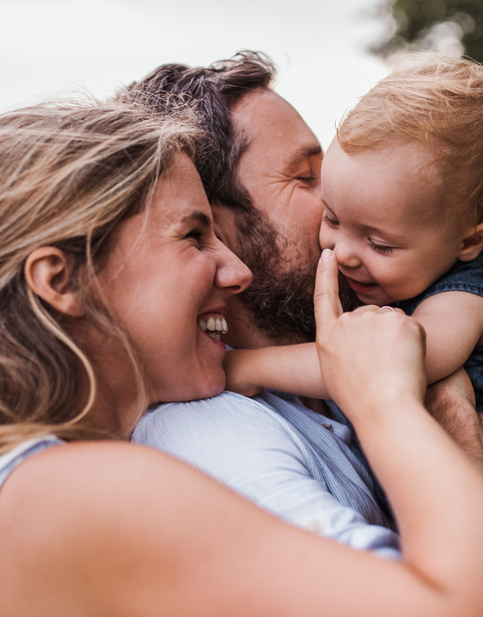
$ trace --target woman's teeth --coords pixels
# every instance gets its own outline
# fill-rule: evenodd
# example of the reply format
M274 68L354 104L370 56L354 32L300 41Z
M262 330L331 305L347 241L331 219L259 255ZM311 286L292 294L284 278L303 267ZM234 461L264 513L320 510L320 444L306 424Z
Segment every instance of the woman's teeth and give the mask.
M222 334L227 334L228 330L228 326L226 320L223 315L217 315L215 316L211 316L206 319L202 318L198 318L198 324L201 330L204 332L208 331L208 335L216 340L220 340Z

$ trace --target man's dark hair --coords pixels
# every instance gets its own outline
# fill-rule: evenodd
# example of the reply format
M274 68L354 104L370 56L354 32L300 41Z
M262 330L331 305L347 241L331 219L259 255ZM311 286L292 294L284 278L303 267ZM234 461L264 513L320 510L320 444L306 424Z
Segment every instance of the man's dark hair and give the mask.
M230 59L216 62L206 68L201 67L193 68L180 64L166 64L159 67L142 80L132 84L119 96L132 98L141 103L147 104L153 111L164 115L169 108L185 102L193 105L199 110L200 126L211 136L211 146L205 151L199 153L195 163L210 203L223 205L236 210L251 210L249 197L244 188L237 181L236 171L239 159L247 146L246 136L235 134L229 111L247 94L261 88L267 88L274 80L276 72L273 62L263 53L243 50Z

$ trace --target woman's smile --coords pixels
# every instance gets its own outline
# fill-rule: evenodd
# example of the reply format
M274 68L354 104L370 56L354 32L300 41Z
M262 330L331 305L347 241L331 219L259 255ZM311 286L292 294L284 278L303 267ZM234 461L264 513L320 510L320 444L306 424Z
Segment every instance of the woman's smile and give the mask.
M216 311L205 313L198 318L198 325L203 332L215 342L221 342L221 336L228 334L228 324L225 317L226 313L226 309L223 311Z

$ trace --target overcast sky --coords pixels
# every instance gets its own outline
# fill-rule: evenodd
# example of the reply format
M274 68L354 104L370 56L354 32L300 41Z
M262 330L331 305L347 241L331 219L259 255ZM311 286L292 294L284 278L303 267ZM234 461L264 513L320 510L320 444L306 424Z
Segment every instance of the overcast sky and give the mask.
M103 99L120 87L142 77L161 63L180 62L192 65L203 65L229 57L241 49L262 50L269 54L280 68L276 90L296 107L326 148L334 133L335 122L363 94L388 72L386 65L366 52L367 45L382 33L382 25L369 14L376 0L156 0L0 0L0 111L68 93L90 92Z

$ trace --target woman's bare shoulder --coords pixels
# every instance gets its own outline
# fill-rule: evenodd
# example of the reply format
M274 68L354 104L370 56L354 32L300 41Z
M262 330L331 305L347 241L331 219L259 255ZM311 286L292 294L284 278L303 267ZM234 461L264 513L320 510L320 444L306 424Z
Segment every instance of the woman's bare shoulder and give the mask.
M171 467L176 466L176 462L166 455L143 447L116 441L100 441L98 442L81 442L52 446L28 458L17 467L6 480L0 492L1 513L5 515L8 511L9 505L15 504L15 512L25 501L32 502L39 499L39 507L44 503L57 506L60 511L69 506L64 499L68 496L73 502L80 498L87 507L87 502L105 498L110 489L114 492L117 487L130 483L136 476L139 466L143 467L148 464L154 465L157 474L169 473Z
M192 474L179 462L160 452L132 444L106 441L102 442L82 442L51 447L32 456L19 465L6 480L0 492L0 533L8 526L14 533L23 526L23 533L33 534L43 529L44 538L48 537L49 530L59 535L62 524L68 527L87 523L101 525L109 521L110 516L122 523L122 511L140 509L138 501L148 497L151 508L156 506L159 500L152 493L153 484L169 491L174 491L174 479L181 475L186 482Z
M166 455L146 447L122 443L80 443L50 448L22 463L6 482L0 494L0 613L15 617L46 615L52 617L76 614L153 616L153 606L162 606L162 614L194 614L204 617L216 613L236 615L246 614L243 604L233 604L233 597L238 597L240 584L257 589L267 564L253 565L253 546L266 546L269 555L281 545L281 533L285 538L286 526L200 472ZM270 606L259 614L277 614L286 601L273 594L267 601ZM306 535L294 529L289 535L291 539Z
M122 589L118 582L122 569L144 560L152 566L154 556L160 580L169 561L170 552L165 546L170 534L178 535L176 527L182 520L169 504L178 503L177 484L198 486L198 474L168 456L140 446L115 442L96 442L71 444L51 447L29 458L13 471L0 491L0 595L3 615L35 615L32 605L32 597L40 614L59 615L73 614L72 601L77 602L77 611L83 614L94 614L91 602L109 603L117 599L122 600ZM80 609L79 602L84 604L85 612Z

